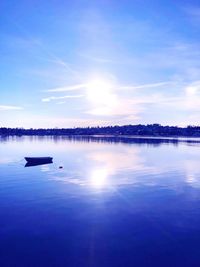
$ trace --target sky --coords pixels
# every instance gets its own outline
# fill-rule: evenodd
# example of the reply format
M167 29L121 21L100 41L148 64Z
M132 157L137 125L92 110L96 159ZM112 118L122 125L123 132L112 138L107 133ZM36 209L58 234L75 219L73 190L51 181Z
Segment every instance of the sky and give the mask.
M77 127L158 123L164 125L200 125L200 5L199 1L169 0L123 0L92 0L88 1L78 0L69 1L65 0L43 0L39 1L33 0L10 1L0 0L0 127L22 127L26 128L55 127Z

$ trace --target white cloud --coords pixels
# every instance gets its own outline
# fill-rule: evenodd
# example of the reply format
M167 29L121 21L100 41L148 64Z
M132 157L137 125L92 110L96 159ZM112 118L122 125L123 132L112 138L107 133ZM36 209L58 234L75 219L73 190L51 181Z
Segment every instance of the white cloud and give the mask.
M133 100L127 99L124 98L124 99L117 100L114 104L115 105L101 105L93 108L85 112L88 114L98 116L105 116L109 117L120 116L127 116L131 115L134 116L135 120L138 119L140 113L142 109L142 107L137 103Z
M179 120L181 120L181 115L188 125L189 124L189 112L187 118L186 116L187 111L195 114L195 112L200 110L200 99L199 95L200 89L200 81L188 83L179 80L175 81L168 81L156 82L132 85L124 85L119 83L115 77L111 79L105 79L101 77L97 77L86 82L47 90L46 92L53 92L57 93L61 92L77 90L80 92L80 95L52 96L45 98L41 101L46 102L54 100L64 100L68 98L73 98L84 97L87 109L85 110L82 109L84 116L91 118L91 121L85 120L85 123L79 121L81 126L86 125L84 126L90 125L94 118L98 118L98 125L104 125L105 121L111 124L117 124L121 125L127 123L141 122L149 110L158 114L154 119L159 121L160 115L159 113L165 112L165 121L168 116L167 111L178 113L176 112L184 112L184 115L180 113ZM58 104L64 104L64 101L58 101ZM146 89L150 89L147 92Z
M173 84L175 83L171 81L164 81L166 82L150 83L139 85L115 85L115 89L117 90L118 89L141 89L150 88L161 87ZM75 84L73 85L60 87L46 90L44 91L48 92L64 92L77 90L86 89L89 85L90 87L90 82L86 83Z
M189 96L194 96L198 95L199 92L200 94L200 81L196 81L192 83L187 86L185 90L188 97Z
M56 102L57 105L61 105L66 103L66 101L59 101L61 102Z
M69 86L60 87L47 90L45 91L48 92L63 92L70 91L79 90L85 88L87 84L81 83L83 84L77 84Z
M173 84L173 82L169 81L166 82L152 83L139 85L131 86L132 85L128 86L122 86L119 88L124 89L142 89L149 88L162 87L164 86Z
M166 101L165 98L157 94L146 96L137 97L134 95L128 98L123 96L124 89L134 89L136 90L150 88L158 88L173 84L169 81L153 83L149 83L140 85L131 86L127 86L116 83L116 77L108 80L101 77L95 77L95 79L90 79L87 83L83 83L52 89L46 91L49 92L63 92L67 91L80 90L83 94L76 96L53 96L45 98L41 101L48 102L52 100L62 100L66 98L75 97L85 97L85 99L88 103L89 109L84 113L96 116L104 116L108 117L119 116L131 116L131 118L135 118L135 120L139 118L139 114L144 110L144 104L153 103L157 103L160 101Z
M53 100L60 100L67 99L76 98L80 98L84 96L85 95L67 95L63 96L51 96L47 98L43 98L42 101L43 102L49 102Z
M23 108L19 106L15 106L5 105L0 105L0 111L16 110L22 110Z

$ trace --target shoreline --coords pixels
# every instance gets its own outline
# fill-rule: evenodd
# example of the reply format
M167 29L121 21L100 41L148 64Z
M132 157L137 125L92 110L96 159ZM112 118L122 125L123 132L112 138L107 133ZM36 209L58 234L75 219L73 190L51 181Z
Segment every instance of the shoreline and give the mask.
M71 138L69 137L76 139L76 137L79 138L94 138L98 139L102 138L125 139L132 139L130 140L138 139L159 140L163 140L186 142L200 142L200 136L195 137L191 136L153 136L147 135L149 136L139 135L107 135L98 135L100 134L86 135L82 134L80 135L72 134L66 135L68 134L62 134L58 135L54 134L48 134L44 135L34 134L30 135L26 134L22 135L12 134L10 135L0 135L0 138L13 137L20 137L18 138L25 137L52 137L57 138L62 137Z

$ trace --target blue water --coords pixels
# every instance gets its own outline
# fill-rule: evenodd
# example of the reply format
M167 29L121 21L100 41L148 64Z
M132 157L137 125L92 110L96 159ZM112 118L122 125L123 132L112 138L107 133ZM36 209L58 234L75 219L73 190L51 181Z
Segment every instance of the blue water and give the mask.
M43 266L110 267L157 266L161 267L168 266L200 266L200 143L169 140L96 138L36 137L0 138L0 266L38 267ZM25 163L24 156L54 156L54 163L32 167L24 167Z

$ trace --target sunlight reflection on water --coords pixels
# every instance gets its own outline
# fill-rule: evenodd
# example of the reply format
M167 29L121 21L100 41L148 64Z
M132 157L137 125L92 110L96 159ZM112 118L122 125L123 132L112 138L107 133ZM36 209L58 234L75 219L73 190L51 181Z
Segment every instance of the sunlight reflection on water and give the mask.
M28 155L36 156L49 155L54 156L55 164L41 166L36 169L46 174L49 180L56 180L61 182L102 189L112 187L140 184L153 185L166 184L169 188L170 184L174 188L177 180L188 185L197 187L200 182L199 174L200 172L200 167L198 159L200 155L198 148L200 144L183 143L179 144L179 146L171 144L158 142L148 143L136 140L136 143L123 143L122 139L110 142L103 141L103 137L99 139L79 138L70 139L66 138L57 138L55 143L53 138L43 138L31 137L30 139L26 137L21 139L15 138L9 139L1 144L4 148L0 154L0 165L19 166L28 149ZM59 170L60 163L64 168ZM176 173L175 180L173 174ZM24 146L20 145L23 141ZM151 175L151 179L147 178Z
M90 175L90 182L91 186L96 188L100 188L108 186L108 170L106 169L96 169L92 170L92 171Z

